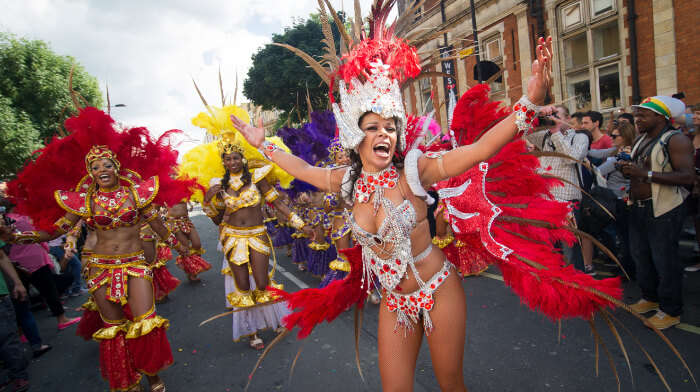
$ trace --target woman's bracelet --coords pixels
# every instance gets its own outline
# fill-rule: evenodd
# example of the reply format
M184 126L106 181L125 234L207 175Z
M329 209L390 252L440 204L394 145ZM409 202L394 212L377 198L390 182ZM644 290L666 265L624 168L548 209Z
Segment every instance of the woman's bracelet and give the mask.
M515 105L513 108L515 115L515 124L520 133L528 134L532 128L532 124L541 108L530 101L524 94Z
M290 226L298 230L299 230L305 226L305 223L295 212L291 211L288 216L288 221Z
M36 231L24 231L22 232L17 232L13 233L12 242L16 244L34 244L40 242L40 233Z
M267 140L264 140L262 144L259 149L259 150L268 160L272 161L272 153L276 151L281 150L281 148L275 144Z

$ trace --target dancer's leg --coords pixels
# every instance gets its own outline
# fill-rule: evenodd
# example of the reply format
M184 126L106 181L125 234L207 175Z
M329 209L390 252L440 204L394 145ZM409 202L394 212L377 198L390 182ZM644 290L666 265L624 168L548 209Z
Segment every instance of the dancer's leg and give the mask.
M434 294L435 306L429 313L434 327L430 334L426 338L429 346L434 372L442 392L455 391L462 392L466 391L464 383L462 366L465 341L466 311L466 299L458 276L453 272Z
M389 312L386 305L386 300L382 299L379 309L378 342L379 366L382 384L382 391L387 392L408 392L413 391L415 367L423 335L423 325L418 323L412 331L404 331L403 327L395 330L397 317L395 313Z

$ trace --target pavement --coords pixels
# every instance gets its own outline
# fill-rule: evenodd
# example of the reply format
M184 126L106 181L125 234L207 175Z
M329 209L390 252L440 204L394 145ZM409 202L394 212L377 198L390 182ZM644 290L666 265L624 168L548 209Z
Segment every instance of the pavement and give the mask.
M617 391L616 374L623 391L664 391L665 387L640 347L647 351L661 370L673 391L692 391L697 390L681 363L663 341L634 317L620 310L613 312L629 331L619 330L630 358L631 376L622 351L602 319L594 322L606 346L599 346L599 362L596 369L596 347L588 322L578 319L566 320L558 324L528 309L503 283L497 268L493 267L482 276L467 278L463 283L468 308L463 373L469 391ZM242 391L261 352L248 348L247 342L232 343L230 317L221 318L199 327L200 322L225 310L223 277L218 273L223 255L216 251L217 228L203 215L192 217L208 252L204 256L215 268L201 275L203 283L189 284L182 271L171 262L168 266L171 272L184 282L170 295L169 302L156 306L159 314L170 319L171 325L168 334L176 363L161 373L169 392L190 391ZM251 381L250 391L380 391L381 387L376 351L377 305L366 304L359 346L364 382L360 377L355 364L353 311L346 312L331 324L321 324L307 339L300 341L292 334L273 347ZM107 383L100 378L98 346L96 342L86 342L74 335L75 327L58 332L55 321L45 309L35 312L44 342L54 346L53 350L30 363L31 391L108 391ZM665 334L683 356L692 370L700 376L700 273L687 274L685 289L685 311L682 328L670 328ZM305 286L316 287L319 281L297 270L280 249L277 253L280 268L276 278L291 292ZM416 364L415 391L439 391L432 368L428 348L424 342ZM625 283L625 301L632 302L639 297L634 283ZM66 307L70 316L78 314L75 310L87 297L67 299ZM262 336L266 343L277 335L272 331L263 331ZM291 375L291 364L301 348L301 354ZM686 265L694 261L687 257L687 249L682 249ZM610 368L606 350L618 373Z

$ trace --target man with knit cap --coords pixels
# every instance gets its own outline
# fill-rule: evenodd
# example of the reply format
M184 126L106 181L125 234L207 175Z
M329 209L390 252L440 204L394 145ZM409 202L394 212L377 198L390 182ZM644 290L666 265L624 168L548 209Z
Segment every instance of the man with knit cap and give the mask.
M686 187L694 183L693 146L689 139L672 127L672 119L685 111L685 106L680 100L665 96L656 96L645 99L640 105L634 105L634 119L641 136L635 142L632 152L632 161L624 163L621 169L624 175L630 179L630 205L629 238L632 257L635 261L637 280L642 292L642 298L630 307L639 314L657 311L647 319L647 324L663 330L679 323L682 310L682 289L683 269L679 259L678 245L684 214L684 200L689 193Z

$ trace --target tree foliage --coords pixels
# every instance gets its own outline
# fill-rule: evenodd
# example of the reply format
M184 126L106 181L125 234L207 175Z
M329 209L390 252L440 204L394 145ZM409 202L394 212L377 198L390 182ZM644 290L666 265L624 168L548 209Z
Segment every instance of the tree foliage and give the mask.
M41 142L48 140L57 134L66 118L76 112L69 91L68 82L71 69L75 63L73 77L73 89L83 96L88 105L98 107L103 105L102 94L94 77L88 74L82 66L78 65L72 57L59 55L53 52L44 41L21 39L6 33L0 33L0 102L0 178L5 179L15 174L34 150L42 146Z
M41 146L39 133L35 128L26 114L22 112L18 112L12 107L11 102L8 98L0 96L0 180L6 180L21 167L32 152Z
M297 122L299 118L306 119L307 115L306 91L308 86L310 100L314 110L328 108L328 89L319 76L300 58L285 48L268 44L257 51L252 57L252 66L249 70L244 84L243 93L256 105L261 105L265 110L278 109L283 111L281 118L286 119L291 113L293 122ZM322 27L318 15L311 15L308 19L295 22L292 27L287 27L282 34L273 34L272 41L276 43L284 43L300 49L316 59L320 59L323 54L323 38ZM331 26L338 51L340 41L339 32L331 19Z
M18 39L9 34L0 32L0 95L9 99L11 105L17 112L26 114L33 125L37 129L42 140L48 139L56 134L66 118L76 111L69 93L68 82L71 69L75 63L73 77L73 89L82 95L90 106L101 107L103 103L102 95L96 78L90 75L71 56L62 56L53 52L45 42L37 40Z

